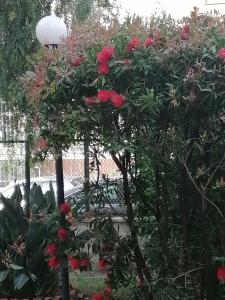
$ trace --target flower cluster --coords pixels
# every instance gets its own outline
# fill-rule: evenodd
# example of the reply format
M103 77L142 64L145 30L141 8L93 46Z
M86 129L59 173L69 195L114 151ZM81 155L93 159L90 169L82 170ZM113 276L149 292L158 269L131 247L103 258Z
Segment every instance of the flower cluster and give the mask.
M104 47L97 55L97 59L99 63L98 72L98 73L102 75L106 75L110 72L109 63L109 62L115 51L116 50L112 47Z
M119 94L115 91L111 90L100 90L97 94L97 96L95 97L86 97L85 101L85 105L90 106L94 104L104 103L110 101L115 108L120 108L125 104L125 100L123 96Z

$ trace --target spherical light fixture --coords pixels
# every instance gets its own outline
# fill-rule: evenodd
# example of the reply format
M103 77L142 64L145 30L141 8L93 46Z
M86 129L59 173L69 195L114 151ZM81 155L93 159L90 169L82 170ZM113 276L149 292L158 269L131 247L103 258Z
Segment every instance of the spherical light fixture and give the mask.
M66 38L67 34L67 29L65 24L63 20L58 17L54 15L50 15L52 16L47 16L42 18L38 23L36 27L36 35L41 44L46 45L57 45L61 43L64 38Z

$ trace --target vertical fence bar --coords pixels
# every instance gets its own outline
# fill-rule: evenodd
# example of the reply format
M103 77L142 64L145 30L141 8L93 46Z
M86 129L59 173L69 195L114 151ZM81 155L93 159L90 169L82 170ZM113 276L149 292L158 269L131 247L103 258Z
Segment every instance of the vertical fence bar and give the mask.
M55 161L56 170L56 174L57 194L57 201L58 207L65 202L64 197L64 187L63 170L63 166L62 151L60 151L59 155ZM69 278L68 267L66 263L65 264L66 258L65 256L65 261L61 265L60 269L61 273L62 287L62 300L68 300L70 299L69 286ZM61 226L65 227L65 216L61 214Z

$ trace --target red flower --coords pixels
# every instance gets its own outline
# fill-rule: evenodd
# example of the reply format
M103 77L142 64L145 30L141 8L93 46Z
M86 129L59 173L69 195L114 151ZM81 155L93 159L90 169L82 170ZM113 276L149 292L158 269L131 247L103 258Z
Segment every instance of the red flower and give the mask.
M63 228L59 228L61 229L58 229L58 239L62 241L66 240L68 236L68 232Z
M80 263L79 259L73 258L70 256L68 258L70 265L73 270L75 270L79 269L80 265Z
M88 258L84 258L80 260L80 266L83 267L88 267L89 265L89 259Z
M110 300L110 296L112 292L112 288L109 286L107 286L104 291L105 298L108 300L109 298Z
M107 102L111 97L111 91L104 90L100 90L102 91L99 91L97 95L97 99L101 101L99 102Z
M129 65L130 63L131 62L127 59L124 59L124 63L125 65Z
M150 37L149 37L145 40L144 45L146 48L152 45L153 43L153 39Z
M49 259L48 264L48 266L56 269L59 267L60 263L59 259L55 256L53 256L53 257Z
M187 34L187 36L190 32L190 28L188 24L186 25L184 25L183 28L183 32Z
M120 95L115 92L111 92L111 100L114 107L119 108L123 106L125 102L124 97Z
M220 266L217 270L217 279L220 281L225 281L225 267L224 266Z
M59 208L60 212L66 215L68 215L71 210L71 208L69 204L68 203L64 203L60 205Z
M135 37L131 39L127 46L128 53L129 52L131 52L135 50L139 47L140 43L140 41L138 37Z
M225 59L225 48L221 48L217 53L217 54L221 59Z
M110 71L109 66L107 63L103 63L99 65L98 69L98 73L102 75L106 75L109 74Z
M188 40L189 38L189 34L188 34L183 30L180 35L182 41L183 40Z
M115 51L116 50L112 47L106 47L102 49L101 52L98 53L97 57L98 61L100 64L104 64L108 63L108 62L114 53Z
M83 56L81 56L77 58L74 58L71 62L72 65L75 66L80 66L83 61L85 61L85 57Z
M95 293L94 295L93 293L91 300L103 300L104 298L103 294L101 293Z
M49 146L48 147L48 142L43 138L41 138L37 143L37 145L36 145L39 150L48 150Z
M99 269L104 269L108 266L108 262L104 259L103 258L99 260L98 265Z
M90 106L96 103L95 98L96 97L86 97L85 100L85 104L88 106Z
M48 255L53 256L55 256L57 252L57 247L55 243L52 243L47 246L47 251Z

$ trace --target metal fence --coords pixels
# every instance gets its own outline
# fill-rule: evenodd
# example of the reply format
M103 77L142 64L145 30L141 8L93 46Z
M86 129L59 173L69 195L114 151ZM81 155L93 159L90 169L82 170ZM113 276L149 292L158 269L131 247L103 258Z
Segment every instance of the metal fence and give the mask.
M25 178L25 143L15 142L17 143L0 143L0 187L4 186L11 182L21 180ZM75 147L71 147L69 151L63 153L64 178L73 178L80 181L83 181L85 176L85 161L84 148L83 144ZM118 171L116 166L108 154L106 153L104 156L99 158L99 163L98 168L93 165L91 157L89 160L89 165L90 181L95 180L98 175L102 176L103 174L109 177L113 177L118 176ZM31 164L31 178L46 177L55 177L55 162L52 157L48 157L44 162L36 164Z

